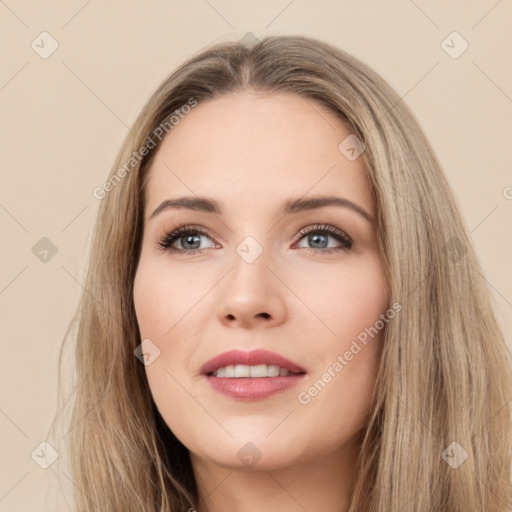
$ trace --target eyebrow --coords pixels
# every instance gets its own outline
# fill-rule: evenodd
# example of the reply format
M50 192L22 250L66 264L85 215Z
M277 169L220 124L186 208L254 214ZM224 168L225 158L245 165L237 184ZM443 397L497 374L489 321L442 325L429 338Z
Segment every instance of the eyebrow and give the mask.
M360 206L353 202L345 198L334 196L318 196L309 198L291 198L284 201L277 212L284 216L304 211L317 209L328 206L335 206L348 208L357 213L369 222L373 224L374 220L369 213ZM149 220L153 218L163 211L171 209L182 209L206 212L218 215L222 215L222 209L220 205L217 201L206 197L192 196L185 196L174 199L166 199L155 209L148 219Z

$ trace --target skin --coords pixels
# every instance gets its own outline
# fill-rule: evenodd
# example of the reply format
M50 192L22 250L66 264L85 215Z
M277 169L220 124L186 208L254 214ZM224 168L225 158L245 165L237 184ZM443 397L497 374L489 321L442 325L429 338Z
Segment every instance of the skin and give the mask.
M376 226L348 207L330 206L283 216L276 210L282 201L291 197L335 195L355 202L375 219L376 211L362 157L351 162L337 147L351 132L337 117L318 102L290 93L233 92L197 106L166 136L153 162L146 191L145 221L141 255L134 283L134 303L142 340L150 339L161 352L145 369L152 395L164 421L189 450L200 496L199 511L248 512L266 510L308 511L347 510L359 446L356 435L364 428L380 360L383 330L373 337L306 405L299 402L298 394L309 389L348 350L359 333L376 322L388 308L388 286L378 248ZM258 348L273 350L308 370L300 385L257 401L236 400L210 389L199 369L209 359L230 349L252 350ZM164 200L184 196L207 196L222 203L223 215L183 209L165 210L149 220L150 215ZM180 225L201 226L208 234L192 240L186 236L173 242L178 250L199 247L205 251L187 254L159 250L159 239ZM294 238L304 227L329 224L347 233L354 243L348 251L330 234L321 236L319 246L306 234L299 240ZM235 251L248 235L254 238L264 251L250 264ZM262 457L250 466L236 455L251 442Z

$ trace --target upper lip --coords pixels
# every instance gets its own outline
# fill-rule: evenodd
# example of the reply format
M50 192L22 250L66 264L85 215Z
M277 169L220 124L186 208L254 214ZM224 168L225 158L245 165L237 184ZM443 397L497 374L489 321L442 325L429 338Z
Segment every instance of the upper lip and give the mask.
M233 350L225 352L211 359L202 366L200 370L202 374L208 374L222 367L233 365L246 365L251 366L260 364L275 365L295 373L304 373L307 371L295 363L276 353L262 349L249 351Z

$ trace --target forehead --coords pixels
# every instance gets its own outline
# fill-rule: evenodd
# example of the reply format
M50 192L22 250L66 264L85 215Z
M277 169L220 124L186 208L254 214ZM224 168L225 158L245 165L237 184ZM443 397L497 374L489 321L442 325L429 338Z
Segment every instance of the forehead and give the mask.
M283 197L298 196L308 194L340 194L359 203L373 215L375 213L370 186L362 157L350 161L338 147L352 133L343 121L318 101L291 93L272 93L238 92L198 104L173 128L160 145L150 170L146 193L148 209L152 211L163 199L185 195L197 195L215 197L222 203L261 209L281 201Z

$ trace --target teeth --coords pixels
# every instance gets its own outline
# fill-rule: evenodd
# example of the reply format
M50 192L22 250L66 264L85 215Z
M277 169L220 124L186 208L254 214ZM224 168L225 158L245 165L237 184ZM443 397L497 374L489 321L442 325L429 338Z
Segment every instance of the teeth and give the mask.
M214 376L228 378L244 378L251 377L253 378L268 377L287 376L294 373L288 370L275 365L260 364L252 366L244 365L232 365L225 367L221 367L214 372Z
M250 369L248 366L240 365L235 365L234 368L234 377L238 378L241 377L249 377L250 375Z
M244 367L244 368L248 368L251 377L264 377L271 376L268 370L268 369L267 365L263 364L259 364L261 365L257 365L248 367Z

